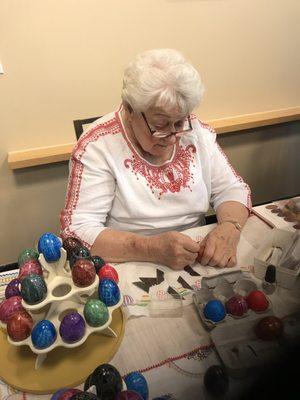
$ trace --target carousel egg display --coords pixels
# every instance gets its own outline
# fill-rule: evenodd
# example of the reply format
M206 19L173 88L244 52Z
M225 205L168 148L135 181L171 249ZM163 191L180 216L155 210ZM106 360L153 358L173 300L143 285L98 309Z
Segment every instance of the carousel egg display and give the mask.
M97 400L97 396L95 394L88 392L82 391L82 392L74 394L70 399L71 400Z
M225 306L227 313L231 314L231 315L240 317L244 315L248 310L248 305L246 299L240 295L236 295L232 297L225 303Z
M40 320L34 327L31 333L31 337L32 341L34 347L38 349L45 349L51 346L55 341L57 337L57 333L54 325L51 321L47 320Z
M124 380L126 384L127 389L130 390L135 391L141 395L143 399L143 400L147 400L149 396L149 390L147 382L144 376L139 372L135 371L136 372L132 372L125 376Z
M82 391L78 389L72 388L70 389L68 389L63 393L59 396L58 400L69 400L74 396L77 394L81 393Z
M228 391L229 383L229 379L227 374L225 370L222 366L216 365L215 365L208 368L204 376L204 385L208 393L209 393L214 396L223 396Z
M66 250L67 254L67 259L70 260L71 255L75 248L78 247L82 246L82 244L80 240L74 237L67 237L63 242L62 247Z
M87 391L91 386L95 385L97 393L97 397L101 400L115 400L118 393L122 391L123 384L121 375L117 369L113 366L109 364L103 364L99 365L87 379L84 385L84 391Z
M84 315L85 319L90 326L94 327L98 327L102 326L108 321L109 317L109 312L107 306L101 301L97 299L89 299L85 305L84 308Z
M84 319L83 318L78 312L71 312L64 316L64 317L61 322L59 329L59 332L61 337L64 342L69 343L73 343L77 342L82 339L85 333L85 328L86 328Z
M8 320L7 325L7 332L9 336L12 340L17 342L25 340L26 338L30 336L33 326L34 323L32 318L30 314L25 310L20 310L22 311L18 311L11 316Z
M100 269L105 265L106 265L106 262L99 256L95 255L91 257L91 261L92 261L96 270L97 275L98 274Z
M255 333L258 338L263 340L266 341L276 340L281 338L283 334L283 324L282 320L274 316L267 316L269 317L262 318L256 325L254 329Z
M59 400L60 396L65 392L69 390L70 389L60 389L58 390L54 393L53 394L50 399L51 400Z
M82 245L81 246L75 247L70 256L70 261L69 259L70 266L72 269L76 261L80 260L81 259L86 259L90 261L91 260L91 256L90 252L87 247L86 247Z
M24 309L22 306L22 297L20 296L13 296L9 298L4 300L0 303L0 320L1 322L6 324L9 318L15 313Z
M17 277L9 282L5 290L5 298L7 299L13 296L19 296L21 295L20 290L20 281Z
M29 304L32 305L37 304L44 300L46 298L47 294L47 286L43 277L39 275L34 274L30 274L30 275L25 276L21 282L21 295L24 301Z
M204 313L205 318L211 321L216 323L221 321L225 318L226 314L226 311L224 306L222 302L219 300L213 299L215 300L210 300L205 306L203 311Z
M21 281L26 276L30 274L34 274L38 275L43 276L43 271L40 262L37 260L28 260L30 261L26 261L20 268L18 278Z
M39 256L39 254L35 249L30 248L23 250L19 255L18 260L18 264L20 268L25 262L32 260L38 260Z
M50 263L55 262L59 260L61 256L61 250L62 244L60 240L57 236L52 233L44 233L40 238L38 242L38 251L43 254L46 261Z
M98 277L101 279L110 279L114 281L118 284L119 283L119 279L117 271L116 272L115 268L108 264L106 264L100 269L98 273Z
M120 291L118 285L113 280L107 279L102 279L99 284L99 286L98 291L100 300L102 300L105 305L109 307L109 306L113 306L117 304L120 300Z
M143 400L143 398L138 392L131 390L125 390L117 394L116 400Z
M91 261L87 259L80 259L75 262L75 263L72 268L72 278L75 285L79 287L87 287L91 285L95 281L96 275L96 271L92 261Z
M248 295L246 299L247 300L248 308L256 312L262 312L267 310L269 306L269 302L265 295L262 291L258 290L252 290Z

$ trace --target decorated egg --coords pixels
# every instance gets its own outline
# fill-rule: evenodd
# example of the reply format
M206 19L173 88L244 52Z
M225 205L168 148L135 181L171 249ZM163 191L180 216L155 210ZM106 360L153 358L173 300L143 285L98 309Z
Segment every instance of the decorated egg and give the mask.
M74 396L77 394L81 393L82 391L78 389L72 388L70 389L68 389L63 393L59 396L58 400L69 400Z
M20 296L14 296L2 301L0 304L0 321L4 323L7 323L8 319L16 312L23 310L22 303L22 297Z
M117 304L120 300L120 291L118 286L113 280L107 279L102 279L99 284L98 293L99 291L99 297L103 302L107 306L113 306Z
M70 399L71 400L96 400L98 399L96 395L92 393L88 392L81 391L80 393L77 393L73 395Z
M213 299L215 300L210 300L205 306L203 311L204 313L205 318L213 322L219 322L224 319L226 315L226 311L224 306L222 302L219 300Z
M101 301L97 299L89 299L85 305L84 308L84 316L88 324L93 327L98 327L103 325L107 322L109 318L109 314L107 306Z
M136 371L137 372L132 372L125 376L124 380L126 384L128 390L136 391L138 393L142 396L143 400L147 400L149 396L149 391L147 382L145 378L141 373Z
M274 316L270 316L263 318L256 324L255 329L255 333L257 337L263 340L267 341L279 339L282 337L283 333L283 324L282 320Z
M223 367L218 365L215 365L208 368L204 376L204 385L207 391L207 392L216 397L226 395L224 394L228 391L229 383L228 375Z
M60 396L65 392L69 390L70 389L60 389L54 393L51 397L50 400L59 400Z
M59 332L61 337L64 342L69 343L73 343L77 342L82 339L85 333L85 322L82 316L77 312L71 312L64 316L64 317L61 322L59 329Z
M41 275L31 274L24 277L21 283L21 295L23 299L26 303L31 304L31 305L36 304L42 301L46 298L47 294L47 287L44 279Z
M92 261L95 267L96 271L97 275L98 274L100 269L106 264L104 260L99 256L97 255L95 255L91 257L91 261Z
M39 252L43 254L46 261L49 262L54 262L59 260L61 255L61 251L60 251L62 246L61 242L57 236L52 233L44 233L40 238L38 242L38 248Z
M126 390L119 393L118 394L116 398L116 400L143 400L143 398L138 392L130 390Z
M67 254L67 259L70 260L71 255L75 248L78 247L82 246L82 244L80 240L74 237L67 237L63 242L62 247L66 250Z
M20 280L16 278L12 280L8 283L8 284L5 290L5 298L7 299L13 296L20 296Z
M118 274L114 267L108 264L106 264L99 270L98 275L100 279L110 279L114 281L118 284L119 280Z
M269 302L265 295L262 291L258 290L252 290L248 295L246 299L247 301L248 307L252 310L256 312L262 312L268 309L269 305Z
M33 326L33 320L30 314L25 310L15 312L8 320L7 323L7 332L9 336L12 340L17 342L25 340L26 338L30 336Z
M97 393L97 397L100 399L115 400L116 395L121 392L123 384L121 375L118 370L113 366L109 364L103 364L99 365L87 379L84 385L84 390L87 391L91 386L95 385Z
M21 281L26 276L30 274L34 274L38 275L43 276L43 271L41 266L38 260L28 260L30 261L26 261L20 268L18 278Z
M91 261L86 259L78 259L73 266L72 271L72 278L75 285L79 287L86 287L91 285L95 281L96 275L95 267Z
M72 269L76 261L80 259L84 259L91 260L91 256L90 252L87 247L86 247L82 245L82 246L75 247L70 256L70 261L69 259L70 266Z
M34 327L31 333L31 337L32 341L34 347L38 349L45 349L49 347L55 342L57 335L57 333L54 325L51 321L47 320L40 320Z
M34 249L29 248L24 250L19 254L18 260L18 264L20 268L25 262L32 260L38 260L39 256L39 253Z
M225 303L226 310L227 312L228 313L234 316L238 316L239 317L243 315L248 311L248 307L246 299L240 295L236 295L232 297Z

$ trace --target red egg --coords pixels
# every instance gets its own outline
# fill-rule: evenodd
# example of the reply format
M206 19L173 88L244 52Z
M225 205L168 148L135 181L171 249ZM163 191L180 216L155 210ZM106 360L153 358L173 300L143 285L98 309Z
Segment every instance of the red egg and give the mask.
M106 264L99 270L98 275L100 279L110 279L114 281L118 284L119 280L118 274L114 267L108 264Z
M20 267L20 269L18 279L21 281L26 276L30 274L36 274L42 276L43 276L43 271L41 266L38 260L30 260L26 262Z
M17 341L17 342L25 340L26 338L30 336L32 330L33 324L33 320L30 314L25 310L22 310L15 313L8 319L7 326L7 331L9 336L13 341Z
M266 310L269 306L269 302L265 295L262 291L256 290L252 290L249 294L246 299L247 301L248 307L252 310L256 312L262 312Z
M91 285L95 280L96 275L96 271L92 261L85 259L78 259L73 266L72 271L72 278L75 285L79 287L86 287Z
M240 295L236 295L232 297L224 304L228 313L234 316L239 316L239 317L246 313L248 311L248 307L246 299Z
M5 300L0 303L0 321L6 324L8 320L15 312L23 310L22 303L22 297L20 296L13 296Z
M255 333L257 337L261 339L266 341L275 340L281 338L281 337L283 333L283 324L282 320L274 316L269 316L260 320L255 327Z

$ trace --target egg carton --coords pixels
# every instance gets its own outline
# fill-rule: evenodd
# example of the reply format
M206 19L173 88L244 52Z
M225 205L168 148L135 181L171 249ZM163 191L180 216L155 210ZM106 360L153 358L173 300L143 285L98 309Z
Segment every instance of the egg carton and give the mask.
M50 346L44 349L39 349L34 346L30 336L26 339L22 341L14 341L7 335L8 340L12 345L19 346L26 345L30 347L31 351L37 355L35 369L39 369L46 358L48 353L57 347L74 348L83 344L92 333L102 334L113 337L117 337L117 335L110 327L113 311L121 306L123 302L123 297L121 293L119 302L116 305L107 307L109 315L108 321L103 325L99 327L92 327L86 323L85 333L81 340L74 343L67 343L63 341L59 333L59 327L62 319L68 312L77 311L83 318L83 312L86 302L91 298L97 298L99 280L97 274L94 282L87 287L76 287L72 279L71 270L65 249L61 248L61 256L59 260L55 262L49 263L45 260L44 255L40 253L39 260L43 270L43 274L47 287L47 295L41 302L32 305L22 300L22 305L29 313L32 316L34 323L45 319L51 321L55 327L57 334L55 342ZM1 328L5 328L4 323Z
M270 298L266 296L269 304L268 308L262 312L255 312L250 309L241 316L237 316L227 313L224 319L218 322L215 322L206 318L204 314L204 306L211 300L220 300L225 307L226 300L229 300L234 295L238 294L246 298L252 290L259 290L258 285L252 280L248 278L243 278L242 273L236 275L237 280L233 279L232 275L228 280L228 276L222 276L206 279L208 280L202 282L202 287L193 294L193 301L199 314L202 323L207 330L213 330L217 325L224 324L229 324L236 320L247 319L251 319L255 318L259 315L261 317L273 314L272 305ZM230 281L236 283L229 283Z

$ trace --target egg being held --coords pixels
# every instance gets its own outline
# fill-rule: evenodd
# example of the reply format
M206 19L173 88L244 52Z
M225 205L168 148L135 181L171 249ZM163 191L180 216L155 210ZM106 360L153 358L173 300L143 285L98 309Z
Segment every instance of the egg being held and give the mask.
M22 297L20 296L14 296L2 301L0 304L0 321L6 324L9 318L16 312L20 311L24 309L22 306Z
M87 391L91 386L95 385L97 393L97 398L105 400L115 400L116 395L121 392L123 384L121 375L117 369L113 366L109 364L100 364L87 379L84 385L84 390Z
M124 380L126 384L127 389L130 390L135 391L141 395L143 399L143 400L147 400L149 396L149 390L147 382L144 376L139 372L135 371L130 373L124 377Z
M61 322L59 329L59 332L61 337L64 342L69 343L74 343L80 340L81 340L85 333L85 322L82 316L77 312L71 312L64 316L64 317Z
M279 339L282 337L283 333L283 321L275 316L267 316L269 317L262 318L256 325L254 329L255 331L256 336L261 339L267 341Z
M21 295L25 302L32 305L38 303L42 301L46 298L47 294L47 286L43 277L39 275L33 274L31 274L24 277L21 283Z
M107 279L102 279L99 284L99 286L98 291L100 300L102 300L105 305L109 307L109 306L113 306L117 304L120 300L120 291L118 285L113 280Z
M19 296L21 295L20 290L20 280L16 278L12 280L8 283L8 284L5 290L5 298L7 299L13 296Z
M40 262L37 260L28 260L30 261L26 261L20 268L18 278L21 282L22 281L24 277L30 274L34 274L38 275L43 276L43 271Z
M45 349L51 346L55 341L57 337L57 333L54 325L51 321L47 320L40 320L34 327L31 333L31 337L33 345L38 349Z
M236 295L232 297L224 304L228 313L234 316L238 316L239 317L243 315L248 311L248 307L246 299L240 295Z
M33 320L30 314L25 310L20 310L22 311L18 311L11 316L8 320L7 325L7 332L9 336L12 340L17 342L25 340L26 338L30 336L33 326Z
M46 261L50 263L55 262L59 260L61 256L61 250L62 244L58 237L52 233L44 233L40 238L38 242L38 248L39 252L43 254Z
M108 321L109 317L109 312L107 306L101 301L97 299L89 299L85 305L84 308L84 316L88 324L89 325L93 327L98 327L103 325Z
M29 248L24 250L19 254L18 260L18 264L20 268L25 262L32 260L38 260L39 256L39 253L34 249Z
M223 396L228 391L229 383L229 379L227 374L225 370L222 366L216 365L215 365L208 368L204 376L204 385L207 391L214 396Z
M119 280L118 274L114 267L108 264L106 264L99 270L98 275L100 279L110 279L114 281L118 284Z
M247 301L248 307L252 310L256 312L262 312L268 309L269 305L269 302L267 298L263 292L259 290L252 290L248 295L246 299Z
M213 322L218 322L222 321L225 317L226 316L226 312L225 308L223 304L220 300L214 299L215 300L210 300L205 306L203 311L204 313L205 318Z
M80 259L75 262L75 263L72 268L71 273L72 271L72 278L75 285L79 287L86 287L91 285L95 281L96 275L95 267L91 261L87 259Z

